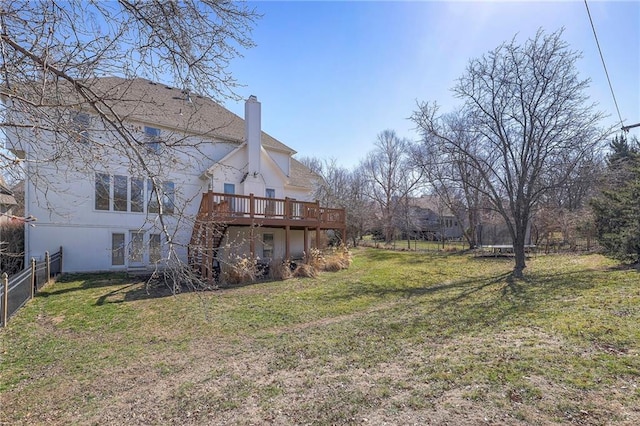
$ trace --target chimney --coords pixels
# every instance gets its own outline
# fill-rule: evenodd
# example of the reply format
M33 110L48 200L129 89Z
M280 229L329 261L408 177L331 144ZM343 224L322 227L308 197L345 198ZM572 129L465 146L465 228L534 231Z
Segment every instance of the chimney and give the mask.
M248 176L253 177L257 177L261 172L260 158L261 146L261 105L256 96L251 95L245 103L245 135L247 144L248 156Z

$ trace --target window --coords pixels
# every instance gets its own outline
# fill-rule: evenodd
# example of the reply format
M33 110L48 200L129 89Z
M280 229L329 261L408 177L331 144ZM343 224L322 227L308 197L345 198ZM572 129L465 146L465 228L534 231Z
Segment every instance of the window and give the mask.
M175 199L174 186L174 182L163 182L163 192L162 196L163 208L163 212L166 214L174 214L174 203Z
M124 265L124 258L125 238L125 234L121 233L113 233L112 236L112 266L119 266Z
M116 211L127 211L128 187L127 189L128 181L128 177L119 175L114 175L114 187L113 210Z
M144 204L144 180L140 178L132 178L131 181L130 206L131 212L143 212Z
M110 177L108 174L96 173L95 176L95 210L109 210L110 200Z
M147 213L159 213L159 205L155 190L154 189L152 180L147 180L147 198L148 202L147 207Z
M275 215L275 202L272 200L267 200L265 208L265 214L267 217ZM270 188L266 188L265 193L266 198L272 199L275 198L275 189Z
M273 252L274 234L263 234L263 259L269 259L273 257Z
M78 112L73 115L72 120L72 125L71 130L73 133L73 140L77 142L85 143L89 143L88 130L91 120L89 114L81 112Z
M162 256L161 247L161 234L149 234L149 263L156 263L160 261Z
M101 173L95 173L95 209L98 210L122 212L135 212L139 213L144 212L145 196L145 180L141 178L132 178L122 175L112 175ZM169 180L161 184L161 195L160 199L162 204L163 213L168 214L173 214L175 210L175 184ZM146 191L147 213L159 213L159 202L153 187L153 180L146 180Z
M224 193L227 194L235 194L235 184L228 183L224 183ZM235 197L226 197L226 201L230 202L229 203L229 208L231 212L235 212L236 211L235 206Z
M144 140L147 146L147 149L152 152L159 153L161 148L160 129L152 127L144 126Z

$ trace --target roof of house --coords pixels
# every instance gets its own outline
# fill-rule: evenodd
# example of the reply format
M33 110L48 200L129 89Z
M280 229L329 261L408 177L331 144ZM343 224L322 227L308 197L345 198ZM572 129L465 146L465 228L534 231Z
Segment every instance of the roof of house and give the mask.
M430 210L436 214L444 216L453 216L453 214L449 208L443 203L441 201L439 197L434 195L422 195L422 196L410 199L410 205L418 208Z
M174 129L190 134L204 135L209 138L219 139L240 144L246 142L244 119L238 116L211 99L197 94L141 78L128 79L117 77L100 77L83 82L98 99L106 104L110 110L104 112L109 115L117 115L121 120L141 123L162 128ZM37 99L47 95L65 98L66 103L74 107L88 103L68 83L58 83L55 91L44 91L41 85L22 86L22 90L28 92ZM289 174L290 184L311 189L321 177L292 157ZM294 155L296 151L263 131L260 139L263 147Z
M245 123L243 119L209 98L180 89L140 78L132 79L125 79L117 77L105 77L92 80L90 87L98 93L107 98L109 103L117 114L129 120L158 125L183 131L187 133L196 133L241 143L245 141ZM294 150L263 131L261 141L263 146L289 152L293 155Z
M16 198L15 200L14 194L6 185L4 178L0 174L0 205L17 205Z
M245 142L245 124L244 120L213 100L203 96L142 78L127 79L118 77L99 77L81 82L89 89L83 91L87 96L99 100L98 105L108 115L116 115L124 121L131 121L169 129L173 129L189 134L196 134L237 143ZM80 96L76 88L64 81L55 82L56 90L47 90L45 85L21 85L20 95L41 101L47 97L55 97L53 104L57 104L62 97L69 106L92 112L88 107L87 100ZM261 142L264 147L295 154L295 150L262 131Z
M294 158L291 157L289 178L290 184L296 184L294 185L306 188L314 188L322 179L319 175L300 162Z

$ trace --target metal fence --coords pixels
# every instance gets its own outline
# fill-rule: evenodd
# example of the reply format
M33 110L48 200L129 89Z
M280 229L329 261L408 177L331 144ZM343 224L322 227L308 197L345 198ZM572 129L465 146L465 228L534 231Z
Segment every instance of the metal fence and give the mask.
M33 258L27 268L15 275L9 276L5 273L2 274L2 282L0 286L0 326L5 327L9 318L14 314L44 286L50 279L62 273L63 250L61 246L59 251L51 255L47 251L45 254L45 259L41 261L37 261Z

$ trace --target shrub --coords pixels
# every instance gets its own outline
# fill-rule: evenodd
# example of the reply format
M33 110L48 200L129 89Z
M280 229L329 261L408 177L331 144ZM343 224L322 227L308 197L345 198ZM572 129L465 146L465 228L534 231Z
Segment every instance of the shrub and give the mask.
M225 270L224 275L225 281L230 284L238 284L255 281L258 275L257 260L238 256L235 261L229 265L230 267Z
M307 264L302 264L298 265L293 274L296 277L304 277L313 278L317 277L317 270L313 265Z
M309 252L307 258L307 263L312 266L316 269L323 269L325 261L324 257L321 250L316 248L312 248Z
M291 263L288 261L283 262L277 261L273 261L270 266L270 278L276 280L284 280L292 278L293 275L291 267Z
M324 256L323 259L323 270L331 272L335 272L340 270L349 268L351 261L351 254L346 246L340 246Z
M24 268L24 223L14 223L10 222L0 225L0 236L2 239L0 243L0 271L6 272L10 275L17 273Z

